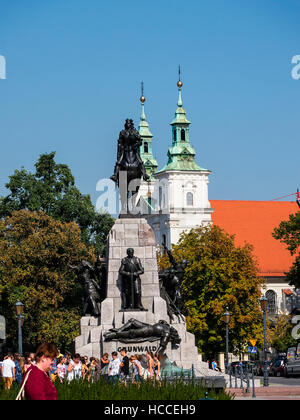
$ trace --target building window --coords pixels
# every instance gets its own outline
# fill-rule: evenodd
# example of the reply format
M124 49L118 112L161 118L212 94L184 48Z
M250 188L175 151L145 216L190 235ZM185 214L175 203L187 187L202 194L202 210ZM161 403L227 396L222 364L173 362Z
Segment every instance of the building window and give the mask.
M175 143L177 139L177 137L176 128L175 130L174 128L173 135L173 139Z
M188 192L186 196L186 202L187 206L193 206L193 193L189 192Z
M185 130L183 129L181 129L181 141L185 141Z
M146 141L144 144L144 153L148 153L148 144Z
M159 187L159 209L163 208L162 207L162 198L163 196L162 187Z
M167 245L166 239L166 235L164 233L162 236L162 243L163 247L166 247ZM164 254L166 253L165 249L163 250Z
M277 314L277 293L272 290L268 290L266 293L266 297L268 300L268 313L273 315Z
M147 202L148 211L148 215L152 214L151 213L152 205L152 197L150 197L152 196L148 197Z

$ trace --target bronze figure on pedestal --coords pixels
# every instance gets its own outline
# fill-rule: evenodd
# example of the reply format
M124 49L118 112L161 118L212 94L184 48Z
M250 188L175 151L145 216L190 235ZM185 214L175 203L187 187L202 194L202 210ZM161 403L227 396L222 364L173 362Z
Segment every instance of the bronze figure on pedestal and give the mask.
M119 272L121 279L121 294L122 304L121 311L143 311L147 310L143 307L141 300L142 296L141 289L141 281L140 277L144 272L140 259L134 256L134 250L131 248L127 248L127 257L123 258L120 266Z

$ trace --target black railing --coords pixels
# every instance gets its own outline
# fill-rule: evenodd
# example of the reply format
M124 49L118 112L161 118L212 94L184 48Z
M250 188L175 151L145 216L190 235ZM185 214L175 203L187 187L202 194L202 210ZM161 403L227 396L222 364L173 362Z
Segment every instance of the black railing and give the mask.
M230 366L228 369L229 381L229 388L245 390L245 393L248 394L250 393L250 389L252 386L252 397L256 399L255 390L255 377L254 366L252 365L241 366L235 365L234 367ZM232 385L234 381L234 386Z

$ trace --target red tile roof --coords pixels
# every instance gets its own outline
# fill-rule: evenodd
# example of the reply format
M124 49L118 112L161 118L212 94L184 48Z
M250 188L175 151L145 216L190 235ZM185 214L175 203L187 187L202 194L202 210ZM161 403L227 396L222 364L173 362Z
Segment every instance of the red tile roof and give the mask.
M211 206L214 210L212 216L213 224L217 225L230 234L235 234L235 240L237 245L242 245L246 242L254 246L254 253L258 260L260 272L260 276L284 276L285 272L289 271L294 259L290 254L285 245L279 241L274 239L272 235L273 230L284 220L288 220L290 214L295 214L299 209L296 202L292 202L282 201L278 202L270 201L243 201L221 200L210 200Z

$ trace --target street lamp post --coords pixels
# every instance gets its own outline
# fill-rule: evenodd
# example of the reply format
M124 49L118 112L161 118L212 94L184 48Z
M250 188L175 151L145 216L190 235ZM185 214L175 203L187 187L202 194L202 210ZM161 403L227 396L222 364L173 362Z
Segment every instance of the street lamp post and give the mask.
M15 306L16 306L16 311L18 319L18 351L21 356L23 354L22 337L22 327L24 318L22 314L23 314L24 305L19 301L18 301Z
M229 330L229 326L231 314L228 311L228 307L226 307L226 311L223 315L223 320L225 324L226 328L226 341L225 360L225 373L228 373L228 364L229 366L228 353L229 341L228 336Z
M263 295L260 301L261 308L263 312L264 322L264 377L263 386L269 386L269 382L267 364L267 340L266 335L267 327L266 318L268 303L268 299Z

